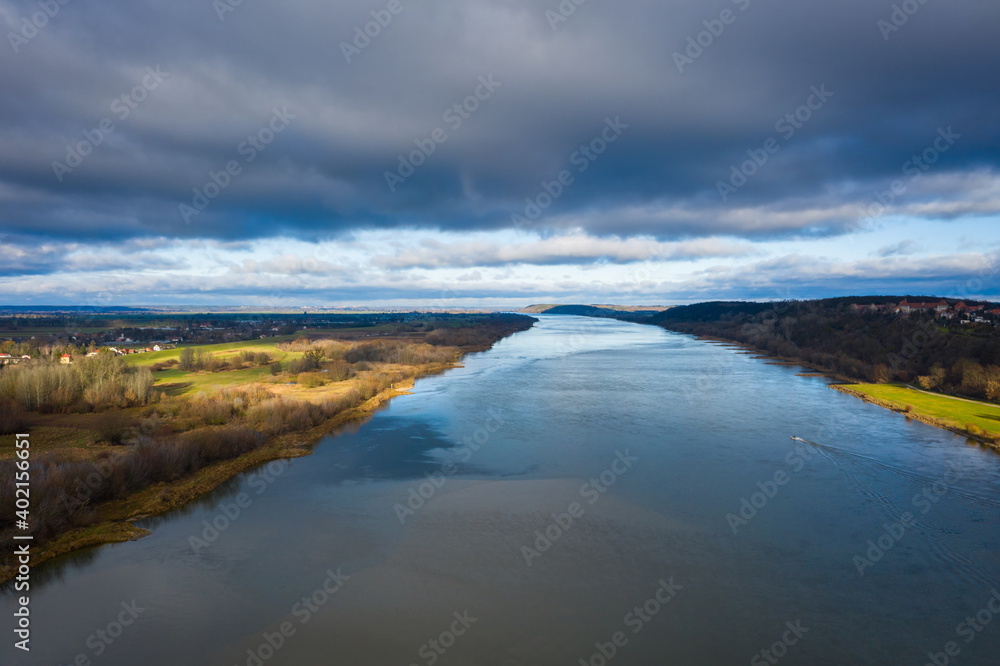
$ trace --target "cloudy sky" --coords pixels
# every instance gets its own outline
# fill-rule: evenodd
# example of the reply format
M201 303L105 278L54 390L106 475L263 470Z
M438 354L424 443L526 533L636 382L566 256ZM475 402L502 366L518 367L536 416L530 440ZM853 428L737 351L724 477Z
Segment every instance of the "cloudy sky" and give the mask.
M135 0L126 3L76 0L0 1L0 285L2 304L517 305L540 302L675 303L718 298L761 299L911 293L995 298L1000 295L1000 90L998 82L1000 4L987 0L803 2L799 0L412 0Z

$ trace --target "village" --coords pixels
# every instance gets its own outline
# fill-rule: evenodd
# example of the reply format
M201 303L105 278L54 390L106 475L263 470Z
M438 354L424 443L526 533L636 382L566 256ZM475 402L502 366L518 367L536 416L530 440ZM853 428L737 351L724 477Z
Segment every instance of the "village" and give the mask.
M951 320L956 320L962 324L990 324L994 326L1000 325L1000 307L991 308L983 304L969 305L962 301L951 303L944 299L934 302L919 302L904 300L898 303L891 303L881 304L875 303L867 304L851 303L851 309L860 312L878 312L892 314L931 313L938 317Z
M75 358L96 356L103 352L121 356L162 351L168 349L175 349L180 339L168 341L149 343L150 346L137 348L123 346L135 344L135 340L127 339L121 339L121 346L106 346L77 355L65 353L59 355L59 362L64 365L72 364ZM17 364L23 361L31 361L32 355L26 354L14 355L10 353L0 352L0 366Z

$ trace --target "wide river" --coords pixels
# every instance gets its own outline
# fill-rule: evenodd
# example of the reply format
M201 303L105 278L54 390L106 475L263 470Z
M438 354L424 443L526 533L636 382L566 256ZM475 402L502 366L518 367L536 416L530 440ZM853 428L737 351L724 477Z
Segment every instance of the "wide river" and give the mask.
M33 570L31 655L13 649L11 591L3 597L4 635L0 664L295 666L663 665L810 664L999 664L1000 656L1000 456L953 435L834 391L823 378L799 376L803 368L768 363L735 349L650 327L597 319L543 316L534 329L517 334L441 376L427 378L365 423L320 441L312 455L245 474L184 510L143 523L154 533L138 542L102 547Z

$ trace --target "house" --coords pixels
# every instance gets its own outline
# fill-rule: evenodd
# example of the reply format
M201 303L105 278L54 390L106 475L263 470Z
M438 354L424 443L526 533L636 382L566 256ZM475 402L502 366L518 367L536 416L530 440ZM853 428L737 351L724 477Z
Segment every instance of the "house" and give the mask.
M12 363L16 363L16 361L10 354L6 353L0 353L0 365L4 365Z
M72 356L68 354L63 354L60 358L60 363L66 365L71 364L72 362Z
M943 313L949 311L949 306L947 302L942 300L937 303L933 303L909 302L905 300L899 304L899 310L904 313L908 314L914 311L927 310L932 310L937 313Z

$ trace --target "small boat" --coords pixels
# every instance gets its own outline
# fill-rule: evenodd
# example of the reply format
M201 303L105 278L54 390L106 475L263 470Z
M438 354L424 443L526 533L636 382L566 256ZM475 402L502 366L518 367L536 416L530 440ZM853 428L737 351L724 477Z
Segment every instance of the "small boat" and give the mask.
M806 440L796 436L791 436L790 439L804 443L811 443Z

